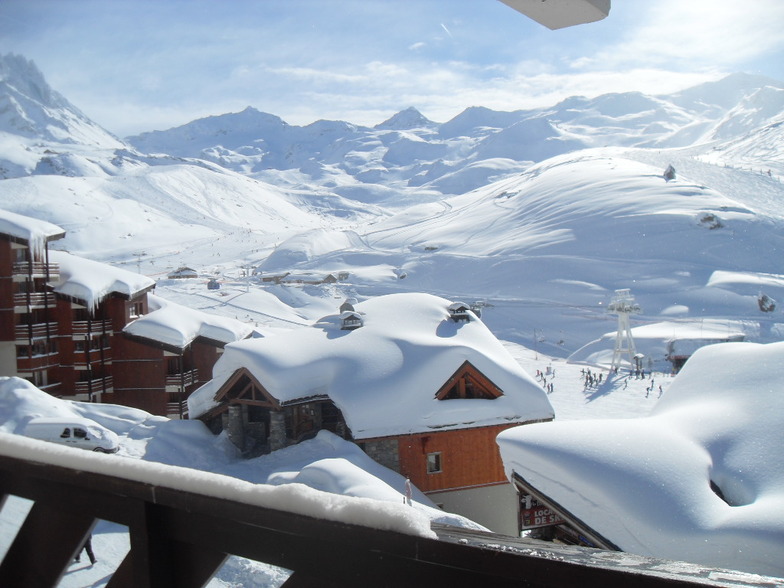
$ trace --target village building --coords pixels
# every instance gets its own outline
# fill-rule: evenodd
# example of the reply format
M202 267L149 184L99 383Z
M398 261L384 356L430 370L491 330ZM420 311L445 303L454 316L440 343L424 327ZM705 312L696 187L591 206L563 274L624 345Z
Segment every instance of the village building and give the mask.
M189 279L198 278L199 276L198 272L192 268L186 267L181 267L167 274L167 279Z
M741 342L745 340L745 336L742 332L730 333L722 333L718 332L712 333L708 330L705 330L694 336L683 336L667 341L665 357L672 365L672 373L676 373L680 371L686 362L694 353L698 349L705 346L719 343L736 342Z
M358 303L354 312L363 319L359 328L343 329L345 314L328 315L312 326L277 335L229 344L215 367L213 379L188 398L190 418L201 418L216 434L224 430L248 456L273 451L314 436L323 428L354 442L378 462L410 478L411 482L447 511L459 513L499 532L515 534L516 494L506 478L494 437L510 426L549 420L555 415L544 391L519 365L476 316L469 313L466 320L454 320L449 311L449 301L427 294L394 294Z
M0 210L0 375L22 377L54 396L73 400L121 404L142 409L154 414L178 418L185 417L186 396L208 379L225 343L250 336L251 328L238 321L214 317L194 311L167 312L146 318L148 312L166 306L162 300L149 296L156 283L146 276L48 248L49 242L65 237L65 231L54 224ZM171 337L171 330L181 333L179 338ZM137 327L131 327L140 318L146 319Z

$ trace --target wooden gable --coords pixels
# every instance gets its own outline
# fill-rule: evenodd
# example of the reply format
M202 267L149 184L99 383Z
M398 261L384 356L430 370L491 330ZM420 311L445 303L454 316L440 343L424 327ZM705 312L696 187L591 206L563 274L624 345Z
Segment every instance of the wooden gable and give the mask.
M244 404L265 407L275 409L280 409L280 404L264 387L255 377L250 371L245 368L240 368L221 386L215 396L215 401L220 402L223 408L229 404Z
M436 394L437 400L459 399L494 399L503 395L503 391L495 385L492 381L469 362L465 361L460 367L445 383Z

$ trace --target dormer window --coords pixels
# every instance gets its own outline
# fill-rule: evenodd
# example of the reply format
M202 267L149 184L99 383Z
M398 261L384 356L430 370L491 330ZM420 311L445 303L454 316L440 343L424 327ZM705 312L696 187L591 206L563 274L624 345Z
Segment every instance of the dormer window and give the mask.
M488 378L477 369L469 362L466 361L444 385L436 394L437 400L460 399L495 399L503 395L503 392Z

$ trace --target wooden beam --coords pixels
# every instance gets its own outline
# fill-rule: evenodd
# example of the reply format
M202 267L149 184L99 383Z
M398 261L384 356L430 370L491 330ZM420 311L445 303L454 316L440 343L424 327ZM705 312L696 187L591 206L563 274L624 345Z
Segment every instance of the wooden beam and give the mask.
M45 588L56 586L82 548L96 522L92 516L81 513L75 513L57 504L35 502L0 565L0 586L23 586L27 588Z

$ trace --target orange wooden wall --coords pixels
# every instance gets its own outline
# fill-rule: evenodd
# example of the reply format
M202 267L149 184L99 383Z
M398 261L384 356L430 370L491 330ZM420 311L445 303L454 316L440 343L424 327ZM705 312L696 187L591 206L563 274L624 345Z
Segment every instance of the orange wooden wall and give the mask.
M425 492L496 483L506 481L501 458L495 439L500 432L513 425L499 425L486 427L410 435L399 438L399 451L400 473L409 477L414 485ZM427 454L432 452L441 452L441 473L427 473Z

